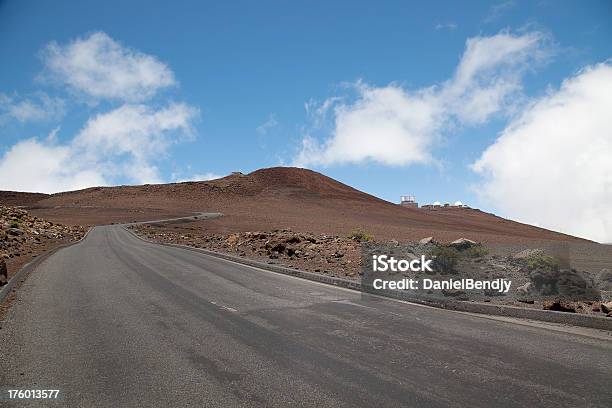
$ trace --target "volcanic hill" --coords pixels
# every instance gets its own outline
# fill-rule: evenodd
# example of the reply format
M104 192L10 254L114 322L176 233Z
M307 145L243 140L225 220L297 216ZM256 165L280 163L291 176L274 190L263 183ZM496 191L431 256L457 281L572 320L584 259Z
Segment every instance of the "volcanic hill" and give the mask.
M97 187L48 195L41 195L39 201L30 195L24 196L24 205L29 207L32 213L50 220L66 224L101 224L136 220L157 219L191 214L195 212L220 212L225 215L221 219L191 222L191 227L222 233L290 228L297 231L345 235L357 227L367 231L379 239L413 240L431 236L443 241L464 237L485 242L513 243L526 240L583 241L574 237L504 219L478 210L463 208L449 208L436 211L403 207L367 194L314 171L296 168L278 167L258 170L248 174L235 173L217 180L165 184L109 187ZM7 193L0 193L1 203Z

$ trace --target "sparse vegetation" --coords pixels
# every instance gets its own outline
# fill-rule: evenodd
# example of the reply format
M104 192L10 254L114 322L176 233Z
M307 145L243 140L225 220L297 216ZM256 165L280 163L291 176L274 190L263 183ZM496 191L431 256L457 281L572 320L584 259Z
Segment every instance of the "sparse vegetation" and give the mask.
M367 242L372 240L373 236L369 233L361 229L353 229L348 236L348 238L359 242Z
M18 222L14 220L10 222L10 228L18 228L20 227Z
M429 252L429 257L433 259L434 268L444 273L450 273L454 272L456 266L459 260L461 255L459 251L452 247L445 246L441 246L433 249Z
M550 256L542 254L536 254L538 255L533 255L527 258L527 264L529 269L533 270L540 269L538 270L555 271L559 271L559 262L554 258Z
M481 245L475 245L461 252L467 257L472 258L480 258L485 257L489 253L488 249Z

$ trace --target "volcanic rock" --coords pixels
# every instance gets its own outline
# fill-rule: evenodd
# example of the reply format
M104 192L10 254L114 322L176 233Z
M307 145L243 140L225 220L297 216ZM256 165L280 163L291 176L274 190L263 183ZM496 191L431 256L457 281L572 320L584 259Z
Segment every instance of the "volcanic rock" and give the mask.
M465 238L460 238L452 242L448 245L457 249L458 250L464 250L474 246L478 245L478 243L472 240Z
M539 256L544 254L544 251L541 249L525 249L513 255L514 260L515 259L526 259L535 256Z
M543 304L543 309L546 310L566 312L575 313L576 309L575 305L570 302L561 300L545 300Z
M531 293L533 291L534 287L533 283L529 282L528 282L523 285L518 287L517 287L516 291L520 294L526 295Z

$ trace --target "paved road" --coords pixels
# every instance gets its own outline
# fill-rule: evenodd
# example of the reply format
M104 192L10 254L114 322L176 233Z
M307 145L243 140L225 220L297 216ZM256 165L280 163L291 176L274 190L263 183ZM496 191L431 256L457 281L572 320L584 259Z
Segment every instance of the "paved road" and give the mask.
M160 246L140 241L118 225L94 228L85 240L48 258L25 282L0 329L0 387L24 389L59 389L62 400L48 405L91 407L272 406L363 407L384 406L597 406L612 407L612 341L374 298L363 298L360 294L244 266L183 249ZM46 406L33 401L30 406Z

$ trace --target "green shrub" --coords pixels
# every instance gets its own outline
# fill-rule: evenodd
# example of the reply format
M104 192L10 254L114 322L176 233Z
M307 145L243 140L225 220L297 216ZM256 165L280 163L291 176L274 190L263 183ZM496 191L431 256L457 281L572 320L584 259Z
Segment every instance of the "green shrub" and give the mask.
M19 228L19 223L16 221L11 221L10 226L10 228Z
M433 264L435 269L441 272L445 273L449 273L454 272L456 266L459 260L461 255L458 250L452 247L445 246L441 246L433 249L429 252L429 258L433 258Z
M553 271L559 271L559 262L554 258L550 256L541 254L536 254L538 255L533 255L527 258L527 264L530 270L534 270L538 269L542 270Z
M490 252L484 246L480 245L477 245L470 247L463 251L464 255L470 258L481 258L486 256Z
M373 240L373 236L367 232L360 229L353 229L348 236L348 238L359 242L365 242Z

